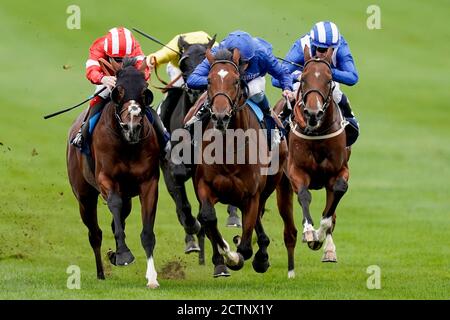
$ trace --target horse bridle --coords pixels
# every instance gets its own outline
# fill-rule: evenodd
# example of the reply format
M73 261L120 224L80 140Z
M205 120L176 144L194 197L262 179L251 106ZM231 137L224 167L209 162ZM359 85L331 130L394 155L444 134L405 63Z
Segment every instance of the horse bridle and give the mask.
M244 104L239 106L238 104L241 96L242 91L240 77L236 83L236 87L237 91L236 95L233 100L227 93L223 92L219 92L215 93L211 98L208 94L208 98L207 105L212 106L215 98L219 96L224 96L229 102L231 106L231 113L228 114L230 117L235 113L241 109L245 103ZM217 60L211 65L210 70L214 67L213 66L219 63L231 64L240 75L239 68L234 62L227 60ZM209 82L209 78L208 81L208 87L210 86ZM213 114L212 110L211 113Z
M121 130L125 130L126 123L122 122L121 115L128 110L122 107L125 105L122 103L116 103L115 106L115 112L114 110L115 117L121 129ZM141 110L139 113L140 118L141 117L139 123L144 129L144 118L145 116L144 111L146 107L142 107L142 104L139 105ZM148 131L143 137L138 140L138 142L142 141L148 138L152 130L148 130ZM110 128L110 130L120 137L122 135L118 134L114 130Z
M332 79L329 82L329 90L326 96L319 90L317 89L310 89L303 93L303 85L305 82L302 78L300 81L300 87L297 94L297 101L300 101L299 105L303 107L307 106L306 105L306 99L308 95L309 94L315 92L319 94L322 97L323 101L323 107L322 107L324 112L326 111L332 101L332 96L335 86L335 85ZM312 63L310 62L315 62L322 63L326 64L330 71L332 70L331 67L330 63L325 60L318 58L313 58L315 59L311 59L304 64L303 70L305 70L308 64ZM301 93L301 100L299 100L299 96Z

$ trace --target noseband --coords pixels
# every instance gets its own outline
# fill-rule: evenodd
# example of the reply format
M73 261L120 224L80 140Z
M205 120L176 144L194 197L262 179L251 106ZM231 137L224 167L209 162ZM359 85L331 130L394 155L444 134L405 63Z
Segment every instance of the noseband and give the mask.
M212 97L208 97L208 103L211 107L216 97L220 96L224 96L229 102L231 106L231 113L227 114L230 116L240 110L242 106L238 105L241 96L242 90L241 85L240 78L239 78L236 84L236 88L237 92L233 100L227 93L223 92L219 92L215 93ZM231 64L240 75L239 68L234 62L227 60L217 60L211 65L210 70L217 64L221 63L226 64ZM209 82L208 84L208 88L210 86Z

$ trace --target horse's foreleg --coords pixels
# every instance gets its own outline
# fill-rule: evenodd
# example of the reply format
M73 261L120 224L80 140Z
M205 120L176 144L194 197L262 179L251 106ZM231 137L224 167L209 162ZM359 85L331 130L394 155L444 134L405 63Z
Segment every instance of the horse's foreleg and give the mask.
M284 242L287 250L288 256L288 278L295 278L294 263L294 254L297 238L297 228L296 230L293 214L293 204L292 189L289 180L284 174L277 188L277 203L279 212L283 220L284 224Z
M251 242L254 229L259 215L260 195L256 194L255 196L248 200L248 203L241 210L243 218L242 237L239 245L237 250L244 258L246 260L250 259L253 254L253 251Z
M114 230L114 236L116 241L117 247L116 253L110 253L109 256L111 261L114 265L123 266L131 264L135 259L129 248L127 246L125 240L125 236L124 227L122 223L123 200L118 193L114 191L110 191L107 197L107 201L108 207L111 212L113 216Z
M157 280L157 273L154 264L153 253L156 241L154 231L154 225L156 213L158 194L158 178L152 178L151 180L142 184L140 188L140 197L143 228L141 234L141 243L146 253L147 261L147 269L146 273L147 283L147 287L154 289L160 286Z
M256 226L255 224L255 229L257 236L257 241L259 248L254 257L252 264L254 270L259 273L263 273L266 272L270 265L269 261L269 257L267 252L267 248L270 244L270 240L264 230L261 219L262 219L262 214L260 214L257 219Z
M217 218L214 205L217 201L207 184L203 180L199 180L197 187L197 195L200 205L199 219L201 222L207 236L211 242L213 251L212 261L215 267L213 275L215 277L226 276L230 276L226 266L224 257L230 253L230 249L229 246L222 237L217 226ZM239 259L235 259L237 264Z
M318 232L318 242L321 243L326 240L326 244L324 250L324 255L322 259L323 262L337 262L336 249L332 238L332 234L336 221L336 214L335 212L338 204L348 189L348 180L349 176L348 169L344 167L337 179L334 180L327 188L327 203Z
M125 221L131 212L132 207L132 203L131 198L125 198L127 199L122 199L122 211L120 217L120 222L125 233ZM111 228L114 235L115 233L115 222L113 217L111 224ZM116 240L116 249L118 245L118 244Z
M175 203L177 216L180 223L184 228L186 233L185 242L186 246L185 253L197 252L201 250L197 244L193 235L199 232L201 225L192 214L191 206L188 199L184 183L179 179L175 179L170 168L171 164L167 161L163 161L161 164L162 169L166 186L168 191Z

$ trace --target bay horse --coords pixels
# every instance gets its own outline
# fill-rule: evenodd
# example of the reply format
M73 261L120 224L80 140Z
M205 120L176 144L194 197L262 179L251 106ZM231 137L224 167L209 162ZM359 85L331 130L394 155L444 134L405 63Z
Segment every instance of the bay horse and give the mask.
M125 220L131 211L132 197L136 196L140 198L143 228L141 234L141 241L147 256L147 270L146 275L148 288L155 288L159 286L153 258L153 252L155 244L154 224L157 205L159 173L159 154L160 148L154 128L145 114L153 99L153 94L147 87L144 75L145 61L139 71L134 67L135 59L124 58L121 70L118 69L116 86L111 93L111 99L102 112L92 136L92 143L89 148L90 157L83 154L71 144L67 144L67 164L69 180L74 194L79 203L80 215L89 232L89 240L95 256L98 279L105 279L101 255L102 232L98 224L97 213L97 203L99 194L106 201L113 218L111 226L116 242L116 252L109 252L109 258L113 264L119 266L127 266L135 260L125 241ZM85 116L86 109L76 120L69 131L69 138L75 134Z
M192 176L194 165L175 165L168 159L161 159L161 167L166 186L168 191L175 203L177 216L180 223L184 228L186 234L185 239L186 247L184 253L199 252L199 264L204 264L204 232L199 232L200 224L196 223L186 191L185 184ZM161 119L168 130L171 133L184 127L184 118L188 112L204 91L198 90L193 90L185 86L179 87L170 86L163 89L163 92L171 92L165 97L171 101L165 101L166 106L161 113ZM216 35L214 35L209 42L204 44L198 43L191 44L185 41L183 37L179 37L178 46L181 50L181 56L179 62L179 66L182 73L182 77L185 82L189 76L200 63L204 60L207 49L211 49L215 42ZM229 211L236 215L236 208L230 207ZM197 234L199 245L195 242L194 234ZM178 142L172 140L172 147L175 147Z
M289 275L293 276L293 257L296 238L296 231L293 219L292 206L292 199L289 181L283 172L287 156L287 146L284 139L278 147L278 158L272 158L272 162L278 161L278 169L271 175L263 174L261 169L267 165L258 160L255 164L249 161L252 148L258 151L261 140L267 147L267 141L264 134L254 139L250 138L238 147L230 146L225 142L220 145L224 158L226 153L231 153L234 162L217 162L209 163L204 158L197 166L194 177L194 187L200 206L199 218L212 245L213 252L212 261L214 265L213 277L230 276L227 267L233 270L238 270L242 268L245 260L249 259L253 256L252 241L253 230L256 231L259 249L254 258L252 264L254 271L262 273L269 268L269 258L267 250L270 241L264 230L261 220L267 198L277 189L277 204L285 224L285 243L288 250L288 261ZM228 50L219 50L214 56L209 49L206 53L206 57L211 66L208 77L207 99L211 110L211 117L207 129L225 136L229 130L247 132L251 129L261 133L259 121L246 102L247 97L239 66L240 53L238 49L234 49L232 53ZM242 237L236 236L233 240L237 246L237 252L232 251L229 245L222 237L217 226L217 219L214 205L218 202L229 204L238 207L242 213ZM242 164L237 161L237 153L239 148L245 151L245 160ZM201 143L204 150L212 145L211 141L204 139Z
M350 148L346 148L345 121L332 96L334 85L331 66L332 49L328 49L324 59L316 57L311 58L308 46L305 46L304 52L305 60L304 69L300 81L300 85L294 107L294 118L289 136L288 172L294 191L297 195L303 214L303 242L307 242L309 247L314 250L320 249L326 239L322 262L337 262L336 249L332 236L336 221L336 209L341 199L346 192L348 187L349 171L348 162L350 155ZM314 230L309 208L312 198L309 189L317 189L326 188L326 204L318 231Z

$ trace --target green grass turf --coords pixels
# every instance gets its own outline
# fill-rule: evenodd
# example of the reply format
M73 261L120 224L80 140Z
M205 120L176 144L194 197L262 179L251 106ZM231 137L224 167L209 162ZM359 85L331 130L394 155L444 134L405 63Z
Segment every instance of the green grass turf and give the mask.
M189 2L178 0L111 2L78 0L81 11L81 30L68 30L66 9L73 1L44 1L36 2L3 0L0 6L0 26L3 31L0 55L0 299L11 299L446 299L450 298L449 167L450 160L449 61L450 30L446 21L450 6L447 1L377 1L381 9L382 30L368 30L366 9L373 1L310 2L304 1L255 1L227 2L214 0ZM107 281L96 281L94 258L66 175L65 148L67 131L80 109L49 120L43 120L42 116L80 101L92 92L92 87L84 77L84 65L91 42L115 25L140 28L166 42L178 33L203 29L221 39L234 29L243 29L272 43L275 55L284 56L295 38L308 31L313 23L325 19L334 20L350 44L360 75L358 86L343 89L350 98L361 125L361 136L353 150L349 191L338 208L338 221L334 236L339 261L336 265L320 263L322 252L313 252L298 240L296 255L296 279L287 279L287 258L282 238L282 225L272 197L263 222L272 241L269 250L271 266L266 274L256 274L248 261L242 270L225 279L213 279L210 246L207 242L207 265L199 267L195 256L184 256L183 230L177 222L174 206L161 180L157 215L155 261L161 287L157 290L146 290L145 285L145 255L138 239L141 227L138 201L134 201L134 209L127 222L127 241L136 257L136 263L126 268L107 267ZM99 202L99 217L104 236L102 252L113 246L114 240L109 227L111 216L104 204ZM68 290L66 269L70 264L81 267L81 290ZM381 269L381 290L368 290L366 268L377 264ZM182 262L185 279L164 279L163 265L174 261ZM324 202L323 192L313 192L312 215L318 221ZM146 54L158 49L158 45L137 36ZM225 206L218 206L219 224L223 227L226 217ZM238 230L221 228L229 243ZM273 103L280 94L268 84L269 97ZM297 228L301 231L301 213L297 203L295 209ZM189 185L193 208L199 207Z

